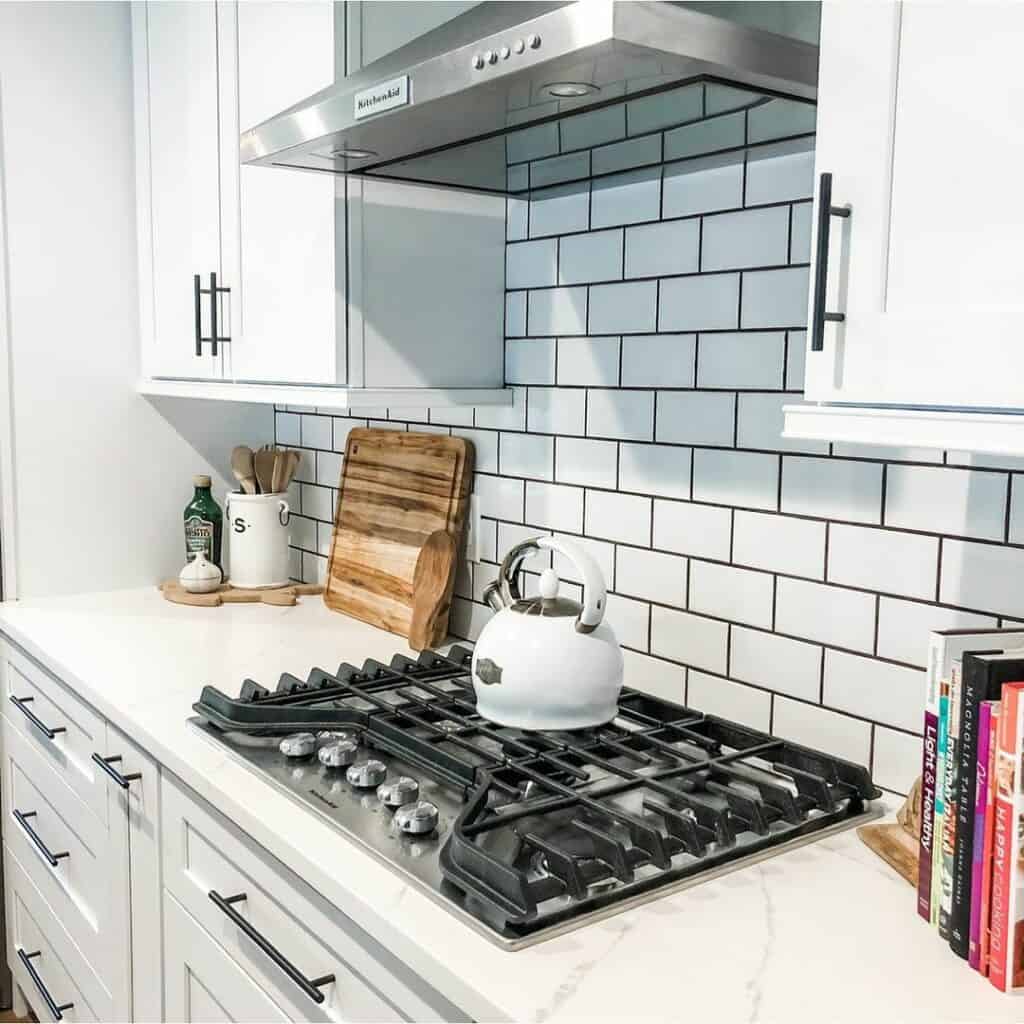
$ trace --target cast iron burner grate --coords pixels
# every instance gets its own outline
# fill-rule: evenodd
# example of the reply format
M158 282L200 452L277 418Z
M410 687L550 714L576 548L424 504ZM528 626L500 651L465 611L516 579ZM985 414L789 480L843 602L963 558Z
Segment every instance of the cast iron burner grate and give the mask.
M285 673L273 692L247 679L237 699L207 685L194 709L209 725L224 732L269 735L318 730L356 729L366 744L389 753L458 793L458 810L439 856L440 873L460 893L462 905L505 936L518 937L723 867L870 813L868 802L881 795L864 767L626 687L621 694L618 717L605 726L572 732L528 732L496 725L477 715L470 673L471 650L455 646L447 656L425 651L416 662L397 654L388 665L370 660L360 669L344 663L334 674L315 668L305 681Z

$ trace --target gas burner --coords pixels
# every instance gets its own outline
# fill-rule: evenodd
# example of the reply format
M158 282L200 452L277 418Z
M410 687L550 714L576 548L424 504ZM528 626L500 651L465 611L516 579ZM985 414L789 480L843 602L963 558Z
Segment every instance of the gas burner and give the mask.
M299 803L369 850L473 926L507 948L518 948L599 916L836 831L861 824L882 812L871 804L880 794L864 767L626 687L614 720L599 728L565 732L528 732L491 723L476 712L468 649L455 646L447 656L424 651L416 661L398 655L387 665L375 661L312 671L305 680L285 674L273 691L247 680L238 699L207 686L195 706L198 728ZM297 761L317 751L323 770L297 769Z

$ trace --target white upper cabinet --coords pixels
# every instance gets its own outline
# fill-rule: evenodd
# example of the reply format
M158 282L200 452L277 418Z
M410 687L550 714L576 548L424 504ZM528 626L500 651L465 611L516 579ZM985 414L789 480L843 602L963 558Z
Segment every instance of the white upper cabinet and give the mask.
M214 2L181 3L162 1L133 5L133 36L136 91L137 185L139 194L140 286L142 305L143 373L149 376L216 379L222 377L223 345L214 356L211 342L196 343L198 305L202 338L212 337L209 296L195 297L194 277L200 275L202 289L210 288L210 275L221 271L217 48L217 11Z
M1024 102L1024 79L1018 67L1024 44L1024 4L1000 3L830 3L823 5L816 154L818 176L832 174L832 208L849 207L849 216L832 216L823 309L846 318L825 323L821 350L815 351L815 287L811 288L805 397L812 402L907 407L907 413L874 418L835 411L830 421L822 410L789 416L787 431L818 430L816 435L871 440L872 423L886 423L884 440L893 442L892 422L902 422L902 442L1006 450L1015 446L997 438L971 440L962 434L963 411L977 410L1024 410L1024 261L1018 257L1024 233L1024 209L1014 201L1024 160L1024 133L1016 129ZM934 409L962 411L944 427ZM932 437L907 435L927 419ZM933 407L931 414L909 412L910 407ZM823 269L812 267L812 283ZM820 191L815 220L820 224Z

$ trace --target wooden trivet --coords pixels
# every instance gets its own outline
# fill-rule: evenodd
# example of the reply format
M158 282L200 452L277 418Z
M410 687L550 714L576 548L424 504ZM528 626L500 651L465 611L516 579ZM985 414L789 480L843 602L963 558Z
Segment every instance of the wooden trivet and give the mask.
M162 593L165 599L173 603L203 607L214 607L229 603L261 603L280 606L292 606L297 604L297 597L301 595L318 595L323 593L323 585L298 583L279 588L258 590L236 588L229 583L220 585L217 591L201 594L187 592L175 578L161 583L158 588Z
M920 777L915 783L905 802L897 813L897 824L867 825L857 829L858 836L865 844L910 884L916 887L918 883L918 859L920 832L921 781Z

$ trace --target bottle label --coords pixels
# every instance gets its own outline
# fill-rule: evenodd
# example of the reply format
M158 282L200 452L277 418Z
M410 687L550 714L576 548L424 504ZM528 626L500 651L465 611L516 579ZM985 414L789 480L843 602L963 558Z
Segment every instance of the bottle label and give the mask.
M198 516L191 516L184 521L186 552L187 559L191 561L199 551L203 551L209 561L214 561L214 525L210 520L205 520Z

